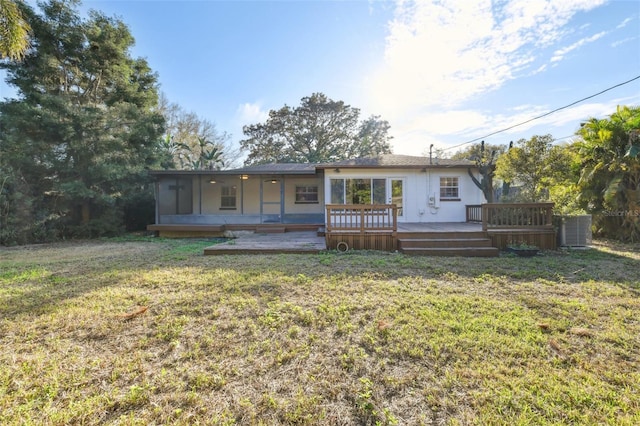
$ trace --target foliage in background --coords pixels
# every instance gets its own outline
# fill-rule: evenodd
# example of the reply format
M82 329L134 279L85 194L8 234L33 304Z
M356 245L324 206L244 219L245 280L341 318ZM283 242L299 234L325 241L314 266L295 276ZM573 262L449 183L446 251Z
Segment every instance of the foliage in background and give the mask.
M22 59L29 46L29 38L30 26L23 16L17 2L10 0L0 0L0 60L5 58L16 61Z
M243 131L247 139L240 141L241 147L250 152L244 165L251 165L276 162L315 163L336 161L364 156L391 153L389 130L389 123L376 116L372 116L363 122L359 122L360 110L340 101L333 101L321 93L315 93L310 96L302 98L300 107L293 108L286 105L277 111L271 110L265 123L244 126Z
M500 156L496 164L496 176L520 189L516 192L510 194L508 198L503 196L503 201L532 202L553 201L550 195L554 186L565 185L567 181L572 179L572 158L566 146L562 145L553 145L554 140L551 135L535 135L529 139L521 139L510 149Z
M594 215L594 223L597 234L625 241L640 241L640 160L638 156L640 152L640 107L631 107L621 106L609 118L603 119L590 118L577 133L583 139L575 144L575 148L581 172L578 187L580 191L580 204Z
M41 14L23 4L23 13L32 28L32 45L21 62L0 64L7 72L7 83L17 88L19 97L0 103L0 182L4 182L1 194L0 243L4 244L46 240L55 237L92 236L116 234L124 229L124 214L129 204L138 205L141 199L148 199L151 189L147 169L157 165L159 139L163 131L164 117L152 109L157 105L157 78L144 60L131 58L130 51L134 41L126 25L119 20L94 11L84 20L78 15L77 1L51 1L40 5Z
M162 142L162 151L164 158L161 165L166 169L213 169L229 167L237 164L241 155L239 149L232 147L229 134L218 130L214 122L199 117L195 112L187 112L175 103L170 103L166 97L160 94L158 110L166 120L165 132Z

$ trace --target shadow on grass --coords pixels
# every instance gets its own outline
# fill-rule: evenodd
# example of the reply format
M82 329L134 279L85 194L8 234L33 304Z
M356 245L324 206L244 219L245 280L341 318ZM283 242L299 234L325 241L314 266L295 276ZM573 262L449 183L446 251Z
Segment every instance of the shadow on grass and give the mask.
M179 279L180 274L203 274L217 268L239 277L227 291L279 295L281 288L272 281L283 276L290 282L304 282L322 277L331 277L339 285L348 286L353 280L415 278L448 282L455 285L456 280L493 279L497 281L512 283L536 282L570 284L584 282L606 282L626 288L636 294L640 294L640 255L626 246L604 244L588 250L550 251L530 259L503 254L498 258L454 258L407 256L402 254L367 251L346 253L326 252L316 255L243 255L203 256L202 249L218 241L205 240L160 240L125 242L111 240L60 244L37 248L17 248L0 252L0 313L5 319L27 314L45 314L55 309L60 304L94 291L113 286L137 286L136 276L164 268L181 271L170 279Z

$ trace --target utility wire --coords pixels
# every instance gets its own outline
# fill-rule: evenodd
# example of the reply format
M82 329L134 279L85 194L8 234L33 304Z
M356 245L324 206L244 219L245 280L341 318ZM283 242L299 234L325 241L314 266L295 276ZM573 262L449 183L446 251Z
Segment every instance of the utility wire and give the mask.
M608 88L597 93L581 99L546 113L527 120L522 122L500 130L494 132L481 137L476 138L457 145L442 149L445 151L456 148L478 141L482 140L489 137L506 131L539 119L547 116L564 109L568 108L586 100L590 99L621 86L625 85L634 81L640 79L640 75L631 79Z

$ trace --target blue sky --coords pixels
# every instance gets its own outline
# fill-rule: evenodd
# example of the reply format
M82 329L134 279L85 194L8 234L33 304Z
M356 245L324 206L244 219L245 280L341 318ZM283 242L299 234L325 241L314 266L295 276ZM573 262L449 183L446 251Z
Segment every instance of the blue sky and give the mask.
M242 125L265 121L269 109L299 105L301 98L317 91L361 109L363 119L375 113L390 122L394 153L416 155L427 153L430 144L445 149L513 125L591 95L640 75L640 0L575 0L473 1L451 0L429 1L207 1L85 0L82 10L95 9L120 17L129 27L136 40L132 55L145 57L158 74L162 90L170 101L215 123L218 130L230 133L234 144L243 138ZM548 133L559 139L573 134L583 119L611 115L618 104L640 105L640 79L575 106L484 140L496 144ZM0 96L11 96L11 90L0 84Z

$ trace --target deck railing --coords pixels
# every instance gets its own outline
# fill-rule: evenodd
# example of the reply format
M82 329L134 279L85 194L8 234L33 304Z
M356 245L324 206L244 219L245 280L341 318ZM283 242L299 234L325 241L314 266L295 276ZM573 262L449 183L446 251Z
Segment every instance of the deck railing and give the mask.
M327 222L326 231L356 231L360 232L373 231L397 231L397 208L395 204L386 205L327 205Z
M326 233L327 247L333 249L349 248L361 249L396 250L397 217L398 209L395 204L353 205L333 205L326 205Z
M474 222L481 223L482 221L482 205L466 205L466 222Z
M482 205L482 226L485 231L493 229L534 228L553 228L552 217L553 203L487 203Z

